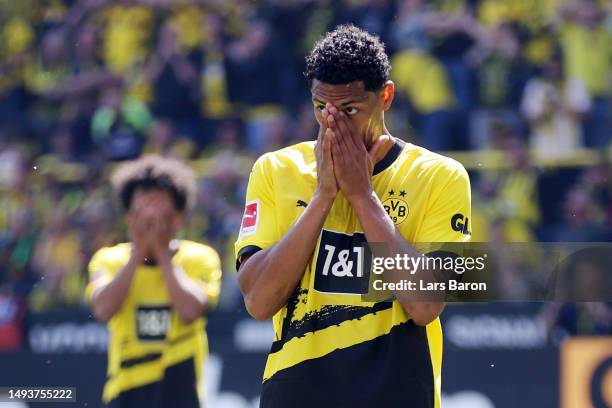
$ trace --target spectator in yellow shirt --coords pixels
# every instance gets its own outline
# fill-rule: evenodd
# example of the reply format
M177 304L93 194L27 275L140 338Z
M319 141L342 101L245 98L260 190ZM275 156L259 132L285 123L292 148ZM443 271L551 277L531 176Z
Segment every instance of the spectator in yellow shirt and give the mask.
M592 147L605 147L609 143L611 130L610 119L607 113L612 95L612 33L606 29L604 23L605 15L604 10L591 0L579 0L571 3L560 10L562 21L560 28L562 46L565 58L564 62L569 78L578 78L584 82L592 99L592 107L584 128L586 145Z

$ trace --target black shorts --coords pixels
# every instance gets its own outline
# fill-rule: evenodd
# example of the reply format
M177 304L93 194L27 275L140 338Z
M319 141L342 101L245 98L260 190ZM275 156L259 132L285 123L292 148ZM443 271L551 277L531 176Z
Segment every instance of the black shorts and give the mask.
M199 408L200 406L197 390L197 383L195 371L195 364L193 358L169 367L165 370L163 380L122 392L114 399L107 404L107 408L139 408L143 407L152 408Z

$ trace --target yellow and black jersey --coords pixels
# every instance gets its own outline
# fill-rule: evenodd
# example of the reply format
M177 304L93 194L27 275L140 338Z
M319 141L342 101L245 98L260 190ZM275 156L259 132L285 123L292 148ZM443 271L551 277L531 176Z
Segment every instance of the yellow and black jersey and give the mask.
M104 389L103 402L120 406L159 406L164 406L162 399L177 401L171 406L199 406L198 399L202 398L197 391L204 359L207 354L206 321L203 317L190 324L184 324L173 310L160 267L153 265L141 265L136 269L129 292L119 311L109 321L108 379ZM221 272L219 255L211 248L198 243L182 240L172 259L174 265L183 269L190 278L201 284L209 299L209 304L214 305L219 297ZM131 253L131 244L124 243L115 246L102 248L93 257L89 265L90 282L86 289L86 297L90 299L95 290L109 283L128 261Z
M275 336L263 375L262 407L401 407L439 407L441 387L442 334L439 318L425 327L416 326L398 302L363 302L361 296L369 278L368 273L325 274L326 268L341 260L358 265L356 248L362 246L366 239L357 217L346 199L339 193L325 222L312 258L297 288L287 303L273 318ZM409 243L450 242L468 242L470 235L470 184L466 171L458 162L398 139L384 158L375 165L372 181L376 193L401 234ZM314 142L306 142L264 155L256 162L250 176L240 234L235 246L237 258L274 244L281 239L301 215L314 193L317 183Z

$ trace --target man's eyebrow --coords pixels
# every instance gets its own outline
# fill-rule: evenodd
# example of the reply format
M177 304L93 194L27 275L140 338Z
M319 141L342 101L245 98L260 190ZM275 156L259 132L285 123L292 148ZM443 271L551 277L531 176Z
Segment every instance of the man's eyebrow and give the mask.
M346 100L341 102L337 107L341 107L349 105L353 103L357 103L365 101L368 97L365 97L356 99L355 98ZM324 105L327 103L316 98L312 98L315 103Z

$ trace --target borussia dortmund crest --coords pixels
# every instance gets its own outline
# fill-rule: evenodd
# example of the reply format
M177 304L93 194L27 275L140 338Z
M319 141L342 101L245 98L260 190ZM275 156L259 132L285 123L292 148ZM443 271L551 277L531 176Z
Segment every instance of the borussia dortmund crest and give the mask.
M403 190L399 192L399 197L395 197L395 193L392 189L389 193L389 197L383 201L383 205L386 211L394 223L394 224L398 225L402 223L406 218L409 212L408 206L406 202L403 198L407 194Z

